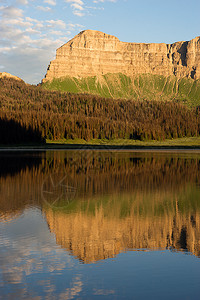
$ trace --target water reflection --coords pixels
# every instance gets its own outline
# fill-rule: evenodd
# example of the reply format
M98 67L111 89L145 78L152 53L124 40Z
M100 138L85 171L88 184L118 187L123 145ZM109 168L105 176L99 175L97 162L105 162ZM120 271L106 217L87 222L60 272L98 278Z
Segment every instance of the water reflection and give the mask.
M57 243L71 252L75 256L84 262L89 263L103 259L114 257L117 254L128 249L167 249L184 251L188 251L200 257L200 221L199 208L196 212L191 208L187 208L185 212L181 205L185 205L184 201L187 197L187 201L192 201L194 194L190 188L185 197L184 191L179 194L164 193L161 198L154 199L153 203L148 203L153 199L154 195L150 194L137 193L133 195L122 195L118 198L111 196L104 199L94 199L82 204L82 208L77 209L77 213L69 212L60 210L43 208L50 231L55 233ZM195 197L200 194L195 193Z
M44 219L41 217L41 213L39 209L24 209L23 215L9 223L4 223L5 226L1 226L0 237L0 282L1 290L0 299L27 299L44 298L44 294L47 299L57 299L56 294L60 295L60 300L63 294L63 299L73 299L75 295L78 295L80 291L80 275L79 277L71 271L74 267L74 262L70 257L66 257L55 244L53 237L49 235L49 230ZM60 276L66 269L71 272L65 276L66 283L64 288L60 288L58 283L61 276Z
M3 222L7 222L19 217L28 208L40 208L51 233L55 235L56 243L84 263L89 263L114 257L121 252L129 250L145 250L167 249L192 253L196 256L200 256L200 192L199 188L200 170L200 154L160 153L133 153L123 152L119 153L83 151L75 152L65 151L55 152L51 151L42 153L23 153L20 158L13 153L5 155L1 159L2 165L0 173L0 217Z

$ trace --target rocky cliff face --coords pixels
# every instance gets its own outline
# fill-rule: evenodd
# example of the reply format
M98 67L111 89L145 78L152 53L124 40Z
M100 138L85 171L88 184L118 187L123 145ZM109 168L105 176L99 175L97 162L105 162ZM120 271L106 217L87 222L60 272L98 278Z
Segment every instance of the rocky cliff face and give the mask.
M173 44L162 44L129 43L121 42L118 38L98 31L87 30L80 33L71 40L56 50L56 59L51 62L48 68L47 73L43 82L50 81L55 78L59 78L67 76L76 77L85 77L101 75L109 73L122 73L131 77L137 74L142 74L147 73L168 76L174 75L179 78L188 77L195 79L200 78L200 36L188 42L177 42Z

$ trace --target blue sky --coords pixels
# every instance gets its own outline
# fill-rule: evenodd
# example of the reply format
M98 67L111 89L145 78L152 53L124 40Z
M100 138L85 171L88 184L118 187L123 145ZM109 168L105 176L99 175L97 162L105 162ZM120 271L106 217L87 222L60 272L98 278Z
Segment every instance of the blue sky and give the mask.
M143 42L147 43L152 42L158 43L160 42L171 43L182 40L189 40L200 35L200 0L194 0L187 1L176 0L160 1L154 0L51 0L0 0L0 72L7 72L20 77L27 82L34 84L39 83L44 76L50 60L55 58L56 49L84 29L90 29L102 31L106 33L114 35L124 42Z

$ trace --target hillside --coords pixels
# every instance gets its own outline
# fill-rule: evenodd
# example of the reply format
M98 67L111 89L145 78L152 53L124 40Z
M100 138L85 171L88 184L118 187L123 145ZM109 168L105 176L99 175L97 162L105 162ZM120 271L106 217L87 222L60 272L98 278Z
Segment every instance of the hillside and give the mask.
M167 138L174 138L198 136L200 131L200 118L199 109L191 108L173 101L153 101L143 100L139 101L120 99L122 100L108 99L92 95L64 93L64 92L44 90L41 86L40 87L28 85L21 81L10 78L0 78L0 120L2 125L0 128L0 144L13 142L42 141L46 139L53 141L61 139L80 139L88 141L95 139L105 139L109 140L116 139L149 140L163 140ZM23 140L23 135L26 136Z
M0 72L0 78L10 78L15 80L24 81L22 79L9 73L5 72Z
M145 74L138 75L133 78L120 73L116 74L108 74L99 76L80 78L79 79L74 77L54 78L52 81L48 81L42 84L42 87L49 90L65 91L73 93L87 93L101 96L107 98L118 98L140 100L160 100L164 101L169 100L173 100L187 104L190 107L200 106L200 80L194 80L190 78L185 78L179 79L175 76L165 77L166 76Z
M200 105L200 36L188 41L176 42L172 44L138 43L131 43L121 42L117 37L101 32L93 30L86 30L81 32L65 44L60 47L56 50L56 58L50 62L45 77L42 81L42 84L45 89L71 92L74 93L87 93L101 96L107 98L114 98L142 100L172 100L184 102L190 107Z

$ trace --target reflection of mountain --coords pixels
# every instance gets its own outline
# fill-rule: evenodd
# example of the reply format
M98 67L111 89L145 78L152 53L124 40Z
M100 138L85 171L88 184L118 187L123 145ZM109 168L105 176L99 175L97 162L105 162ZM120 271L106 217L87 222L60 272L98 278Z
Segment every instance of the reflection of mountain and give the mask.
M16 163L18 156L13 156L12 161L8 158L2 158L3 168L0 173L0 216L5 221L17 216L28 206L42 207L51 231L55 233L57 242L85 262L89 262L108 257L113 257L122 250L135 248L173 248L179 250L184 249L200 257L200 207L198 186L200 178L200 154L135 153L121 152L122 153L82 151L75 152L67 151L55 152L51 151L45 153L29 154L29 159L25 156ZM54 178L56 185L56 179L62 179L63 174L67 174L67 181L63 182L78 190L70 203L66 197L59 189L61 185L56 186L56 192L62 196L61 203L55 202L53 210L44 204L42 196L42 187L48 190L49 183L48 178ZM16 166L14 172L11 169L11 161Z
M200 192L194 193L188 186L184 193L176 194L164 192L160 194L140 192L133 194L125 195L121 195L120 199L116 199L116 196L107 198L105 204L105 200L99 201L98 199L90 200L85 203L79 204L79 210L73 213L69 213L60 209L44 209L44 211L50 230L55 233L57 242L59 244L85 263L97 261L101 259L110 258L125 250L132 249L171 249L190 252L197 256L200 256L200 210L192 204L195 196L200 196Z

